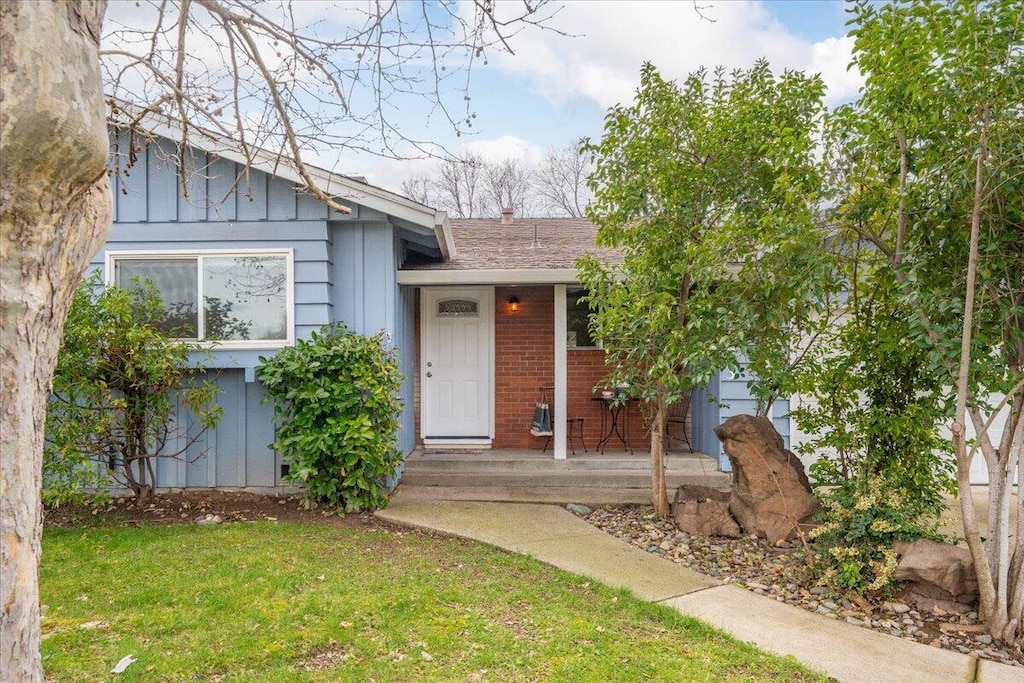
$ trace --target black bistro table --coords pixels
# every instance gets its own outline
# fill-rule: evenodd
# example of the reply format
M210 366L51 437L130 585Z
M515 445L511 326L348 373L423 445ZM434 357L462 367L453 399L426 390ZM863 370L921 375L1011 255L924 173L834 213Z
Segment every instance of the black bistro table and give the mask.
M628 397L616 396L610 397L596 396L590 400L602 403L602 425L601 430L604 436L598 443L597 448L603 455L606 445L616 436L625 448L629 451L633 455L633 450L627 442L625 435L628 431L628 408L632 400Z

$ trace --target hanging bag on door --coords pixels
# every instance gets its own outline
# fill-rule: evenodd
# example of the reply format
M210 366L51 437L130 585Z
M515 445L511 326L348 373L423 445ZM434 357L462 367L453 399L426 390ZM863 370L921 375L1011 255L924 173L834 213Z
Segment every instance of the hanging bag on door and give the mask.
M544 402L538 402L535 408L533 422L531 428L531 434L535 436L553 436L551 424L551 413L548 403Z

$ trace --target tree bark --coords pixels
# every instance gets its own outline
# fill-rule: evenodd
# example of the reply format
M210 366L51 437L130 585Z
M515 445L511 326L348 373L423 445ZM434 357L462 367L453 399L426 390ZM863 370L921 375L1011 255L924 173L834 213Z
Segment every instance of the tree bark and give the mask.
M659 391L654 419L651 426L651 440L652 502L656 514L662 518L667 518L671 514L667 496L665 472L665 437L667 410L663 393Z
M5 399L0 414L0 666L5 680L42 681L38 589L41 525L41 474L44 421L55 361L70 299L91 256L99 249L111 225L110 192L105 167L108 150L105 111L97 50L106 0L69 0L65 2L0 2L0 388Z

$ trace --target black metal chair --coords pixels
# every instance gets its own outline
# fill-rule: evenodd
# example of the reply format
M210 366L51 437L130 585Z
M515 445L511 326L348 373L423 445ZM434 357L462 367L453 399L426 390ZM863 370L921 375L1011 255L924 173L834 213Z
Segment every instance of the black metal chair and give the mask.
M567 442L573 455L577 454L573 444L574 440L573 435L574 427L578 428L578 437L580 442L584 449L585 453L589 452L585 444L584 437L584 417L571 417L566 419L567 431ZM556 418L553 408L553 402L548 402L548 392L554 392L554 387L540 387L542 401L546 402L551 406L552 424ZM542 452L546 451L551 442L553 437L549 436L546 441L544 446Z
M691 399L689 394L680 401L670 406L669 413L666 423L666 435L669 440L673 440L685 442L691 453L694 450L688 436L687 427L687 417L690 409ZM673 436L671 429L673 425L678 425L682 437Z

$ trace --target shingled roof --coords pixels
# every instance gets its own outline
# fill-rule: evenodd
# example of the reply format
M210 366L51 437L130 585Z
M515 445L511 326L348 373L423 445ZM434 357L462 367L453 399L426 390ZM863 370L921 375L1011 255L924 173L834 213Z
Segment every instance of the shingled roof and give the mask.
M452 259L442 262L407 262L402 269L421 270L534 270L573 269L577 259L590 253L604 261L614 263L622 262L620 250L595 247L597 227L586 219L570 218L516 218L512 224L502 224L500 219L451 219L455 255Z

